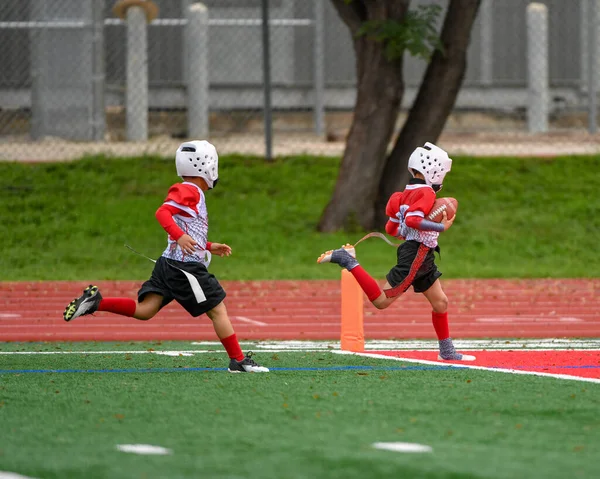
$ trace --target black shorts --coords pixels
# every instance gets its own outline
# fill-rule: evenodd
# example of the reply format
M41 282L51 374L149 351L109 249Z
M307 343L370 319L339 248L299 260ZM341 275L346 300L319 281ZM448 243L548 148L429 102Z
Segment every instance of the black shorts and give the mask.
M410 240L401 244L397 250L397 265L392 268L386 276L388 283L393 287L401 286L404 281L405 283L401 289L405 291L412 285L415 292L420 293L427 291L442 274L436 267L434 253L434 249L425 247L422 243ZM409 274L414 261L417 257L421 245L421 255L422 264L417 270L413 280L410 281Z
M162 308L174 300L183 306L192 316L197 317L211 310L224 300L226 293L216 278L207 269L201 262L182 262L160 257L156 263L150 279L143 283L138 293L138 302L142 301L146 294L155 293L163 296ZM185 271L193 276L197 281L200 288L206 299L198 298L198 291L195 292L189 279L181 270Z

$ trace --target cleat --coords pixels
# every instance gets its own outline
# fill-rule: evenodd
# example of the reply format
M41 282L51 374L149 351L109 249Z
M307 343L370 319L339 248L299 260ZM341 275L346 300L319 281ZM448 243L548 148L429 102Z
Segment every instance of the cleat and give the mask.
M228 370L231 373L241 373L245 372L256 373L260 373L269 372L268 368L261 366L252 359L253 353L249 351L243 360L239 361L231 358Z
M317 259L317 263L327 263L329 262L338 263L337 258L334 257L334 253L345 254L346 253L355 259L356 258L356 254L354 246L349 244L347 244L336 250L330 250L320 255L321 256Z
M476 359L475 356L469 355L464 355L456 351L451 338L448 338L443 340L439 341L440 348L438 358L438 360L455 361L473 361Z
M454 354L449 357L444 358L440 355L438 355L438 360L447 361L473 361L477 358L476 357L472 355L468 355L455 352Z
M102 297L97 286L91 285L85 289L80 297L73 300L65 309L63 316L64 320L68 322L80 316L92 314L97 311L99 305Z

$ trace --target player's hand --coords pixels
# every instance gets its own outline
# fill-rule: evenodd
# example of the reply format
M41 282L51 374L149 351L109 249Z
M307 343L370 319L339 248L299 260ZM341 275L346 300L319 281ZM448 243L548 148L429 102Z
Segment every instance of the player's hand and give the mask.
M448 230L452 225L456 217L456 215L450 220L447 219L447 212L445 211L443 211L443 217L441 222L444 226L444 231Z
M197 252L196 247L197 243L190 235L184 234L176 241L181 248L184 253L189 254L194 254Z
M212 242L210 251L211 253L222 257L231 255L232 250L231 247L226 244L224 244Z

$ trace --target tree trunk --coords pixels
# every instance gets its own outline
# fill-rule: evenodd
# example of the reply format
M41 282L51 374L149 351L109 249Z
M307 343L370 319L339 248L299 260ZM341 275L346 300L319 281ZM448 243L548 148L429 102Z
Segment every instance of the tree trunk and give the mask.
M436 143L453 108L461 86L466 69L466 60L471 30L482 0L451 0L445 17L441 38L444 51L436 50L429 64L417 96L392 151L387 159L378 188L378 195L375 205L376 225L381 228L386 221L385 206L390 195L404 188L410 176L407 167L409 156L416 147L421 146L427 141Z
M399 111L404 89L401 59L391 62L386 59L383 44L365 36L356 36L357 31L365 21L390 19L401 21L407 12L409 1L387 0L380 0L376 2L354 0L350 2L343 0L331 0L350 30L357 60L357 96L352 123L348 136L339 174L333 195L322 216L318 228L322 232L330 232L345 228L372 228L375 219L373 206L377 197L381 174L384 168L387 149L391 139Z

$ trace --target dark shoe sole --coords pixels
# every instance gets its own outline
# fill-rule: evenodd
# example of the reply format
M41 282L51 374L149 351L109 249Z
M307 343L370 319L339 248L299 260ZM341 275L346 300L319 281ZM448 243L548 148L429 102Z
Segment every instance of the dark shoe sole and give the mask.
M63 315L63 319L68 322L75 318L74 316L81 304L88 299L93 298L98 292L98 287L93 285L89 285L83 292L82 296L73 300L69 304L65 309Z

